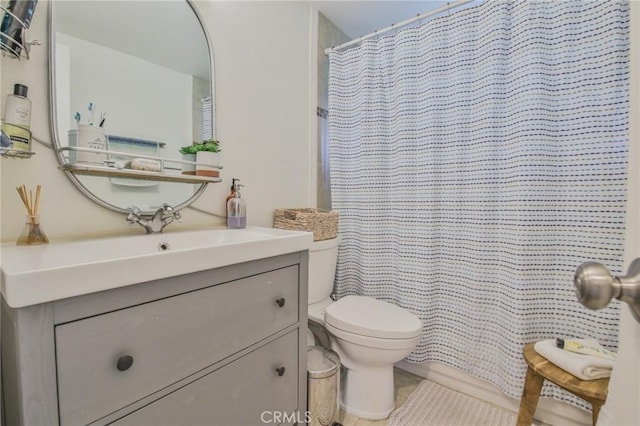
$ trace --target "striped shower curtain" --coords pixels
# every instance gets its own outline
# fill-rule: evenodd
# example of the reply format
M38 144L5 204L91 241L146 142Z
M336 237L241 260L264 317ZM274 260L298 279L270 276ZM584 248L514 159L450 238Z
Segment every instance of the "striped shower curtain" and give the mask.
M588 337L598 339L605 347L616 349L619 304L594 313L579 305L574 294L573 274L577 266L588 259L603 262L615 273L622 273L625 213L628 123L628 4L620 1L501 1L487 2L330 55L329 100L329 143L332 207L340 212L341 243L336 279L337 297L354 294L371 296L398 304L419 316L423 323L422 339L408 360L414 362L438 361L493 383L510 397L520 397L526 369L521 352L525 343L556 337ZM584 403L554 387L546 385L543 394L580 405Z

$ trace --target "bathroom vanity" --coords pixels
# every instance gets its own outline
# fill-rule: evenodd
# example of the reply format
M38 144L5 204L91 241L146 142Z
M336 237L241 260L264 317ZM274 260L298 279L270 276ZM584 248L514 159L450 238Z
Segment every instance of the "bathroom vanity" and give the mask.
M196 239L183 233L104 240L104 246L128 245L130 251L150 244L155 251L119 259L81 259L76 265L55 265L64 262L63 257L54 255L56 248L69 251L101 245L102 240L27 248L8 247L3 251L2 290L2 349L4 425L79 425L83 424L150 425L236 425L259 424L274 417L272 412L305 414L306 406L306 348L308 249L312 234L257 228L244 231L209 231L210 245L192 242L192 248L168 249ZM112 266L110 278L100 275L105 263ZM175 275L159 277L173 263ZM94 289L110 285L114 287L82 294L82 288ZM48 274L60 291L46 282ZM156 249L154 239L167 241ZM155 278L142 282L141 273ZM161 272L148 269L155 264ZM34 262L31 271L23 267ZM185 253L195 260L186 262Z

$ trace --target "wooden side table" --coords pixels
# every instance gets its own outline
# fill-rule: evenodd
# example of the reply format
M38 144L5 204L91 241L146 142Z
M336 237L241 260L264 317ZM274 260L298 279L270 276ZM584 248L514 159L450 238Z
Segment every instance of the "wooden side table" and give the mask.
M531 426L543 383L545 379L587 401L592 404L592 421L595 426L600 409L606 399L608 388L609 378L584 381L565 371L534 351L534 344L530 343L524 347L523 354L528 366L517 421L517 426Z

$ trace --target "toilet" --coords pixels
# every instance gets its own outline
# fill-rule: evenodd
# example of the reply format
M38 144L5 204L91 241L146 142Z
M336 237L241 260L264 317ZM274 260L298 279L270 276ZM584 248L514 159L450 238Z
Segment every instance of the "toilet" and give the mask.
M385 419L395 409L393 365L411 353L419 341L422 327L421 320L405 309L389 303L365 296L347 296L335 302L330 298L333 288L338 248L340 237L334 239L314 242L309 250L309 287L308 312L310 321L323 327L328 333L331 347L340 357L342 368L340 396L340 406L347 412L366 419Z

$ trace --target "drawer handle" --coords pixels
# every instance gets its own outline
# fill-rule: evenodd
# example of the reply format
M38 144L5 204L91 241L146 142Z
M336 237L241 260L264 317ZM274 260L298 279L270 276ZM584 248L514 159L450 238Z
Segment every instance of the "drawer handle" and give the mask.
M286 367L282 366L278 368L277 367L276 371L280 377L284 375L285 373L285 368Z
M280 307L283 307L285 304L285 298L280 298L276 300L276 304Z
M117 362L117 370L122 372L127 370L132 366L133 362L133 357L129 355L125 355L125 356L120 357Z

